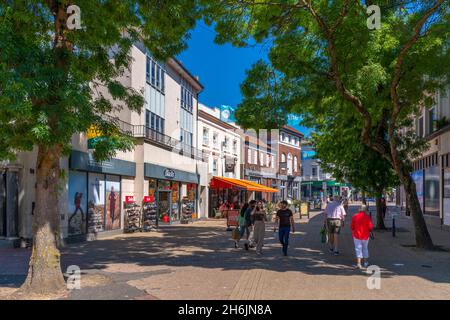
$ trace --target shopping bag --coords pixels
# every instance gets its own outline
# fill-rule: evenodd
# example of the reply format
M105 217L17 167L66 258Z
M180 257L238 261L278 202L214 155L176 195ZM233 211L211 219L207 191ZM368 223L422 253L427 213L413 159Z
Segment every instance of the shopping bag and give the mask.
M240 236L240 233L239 228L235 228L232 232L232 239L235 240L239 240Z
M328 234L326 229L324 225L324 228L323 226L320 232L321 238L321 242L323 243L327 243L328 241Z

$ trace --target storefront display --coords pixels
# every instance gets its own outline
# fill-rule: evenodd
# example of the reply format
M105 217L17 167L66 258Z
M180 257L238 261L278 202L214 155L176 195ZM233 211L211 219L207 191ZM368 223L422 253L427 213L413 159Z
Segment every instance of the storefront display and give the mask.
M120 229L121 218L120 195L120 177L108 175L106 183L106 217L105 222L106 220L105 230L113 230Z
M125 208L125 224L124 231L127 232L133 232L140 231L141 229L141 211L140 207L132 196L128 196L126 197Z
M149 182L149 196L153 196L155 200L154 206L157 208L157 213L159 222L166 223L176 222L182 220L183 208L190 207L195 212L198 197L197 194L197 187L199 179L199 175L195 173L187 172L154 164L144 163L144 174Z
M424 187L425 195L425 214L429 215L440 216L440 194L439 185L440 181L439 177L440 171L439 167L436 166L425 169L425 189Z
M68 199L68 231L69 235L79 235L87 233L87 212L88 214L87 205L87 176L85 172L70 171L69 174Z
M88 215L88 233L95 233L104 231L105 207L105 177L103 174L99 174L89 173L88 178Z
M179 195L179 182L173 182L172 180L171 184L171 188L172 194L171 193L172 199L171 201L172 205L172 212L171 221L176 221L180 220L180 215L179 204L180 200Z
M156 200L154 196L155 195L152 195L144 197L142 215L143 215L142 219L142 227L143 231L149 231L153 228L157 228L158 226L158 216L157 212L158 208Z

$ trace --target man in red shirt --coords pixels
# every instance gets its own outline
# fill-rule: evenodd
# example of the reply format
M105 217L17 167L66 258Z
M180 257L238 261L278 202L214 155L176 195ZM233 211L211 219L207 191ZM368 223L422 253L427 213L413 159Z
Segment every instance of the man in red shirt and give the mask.
M365 268L369 267L368 258L369 258L368 245L370 234L373 228L373 224L371 219L367 212L367 205L362 205L360 210L357 214L353 216L351 224L351 228L353 236L355 247L356 257L357 263L356 268L362 269L362 263Z

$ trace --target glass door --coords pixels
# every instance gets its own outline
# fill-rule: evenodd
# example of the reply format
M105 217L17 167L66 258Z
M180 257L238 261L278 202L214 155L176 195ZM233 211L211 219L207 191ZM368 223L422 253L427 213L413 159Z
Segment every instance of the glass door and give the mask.
M172 209L172 191L160 190L158 192L158 208L159 220L163 223L170 223L171 219Z

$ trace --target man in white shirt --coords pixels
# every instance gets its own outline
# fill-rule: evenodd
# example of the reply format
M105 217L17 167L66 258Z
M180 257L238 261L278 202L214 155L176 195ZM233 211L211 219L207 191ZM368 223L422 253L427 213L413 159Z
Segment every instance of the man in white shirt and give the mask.
M328 204L324 212L324 225L326 226L328 234L328 241L330 248L330 252L337 256L339 255L338 246L338 236L342 227L344 226L346 212L340 201L339 196L334 196L333 201Z

